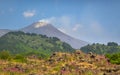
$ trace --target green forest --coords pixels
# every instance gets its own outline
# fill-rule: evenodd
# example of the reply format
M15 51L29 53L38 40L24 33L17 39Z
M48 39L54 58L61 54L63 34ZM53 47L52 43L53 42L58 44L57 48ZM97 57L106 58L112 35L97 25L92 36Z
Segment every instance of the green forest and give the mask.
M19 31L15 32L10 32L0 38L0 51L8 51L12 54L20 54L25 55L34 54L39 56L44 57L48 56L54 52L73 52L74 50L70 45L66 43L59 40L58 38L54 37L48 37L45 35L39 35L32 33L26 33Z
M117 43L113 42L108 42L106 46L105 44L94 43L90 45L89 43L88 45L81 48L80 50L81 50L86 53L92 52L98 54L104 54L111 53L109 54L116 53L120 52L120 47Z

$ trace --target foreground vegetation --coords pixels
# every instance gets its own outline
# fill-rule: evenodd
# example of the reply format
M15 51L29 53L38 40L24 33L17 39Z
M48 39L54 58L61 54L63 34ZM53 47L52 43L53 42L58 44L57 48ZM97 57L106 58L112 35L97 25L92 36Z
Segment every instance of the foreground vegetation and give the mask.
M106 54L106 57L108 57L111 63L115 64L119 64L120 66L120 53L115 53L113 54Z
M33 54L24 56L22 55L16 54L18 55L13 55L8 52L5 51L1 52L0 57L0 75L119 75L120 73L120 65L110 63L109 59L105 56L103 55L97 55L90 52L87 54L86 54L79 50L74 51L76 52L70 53L55 52L49 57L44 59L39 57L38 56Z

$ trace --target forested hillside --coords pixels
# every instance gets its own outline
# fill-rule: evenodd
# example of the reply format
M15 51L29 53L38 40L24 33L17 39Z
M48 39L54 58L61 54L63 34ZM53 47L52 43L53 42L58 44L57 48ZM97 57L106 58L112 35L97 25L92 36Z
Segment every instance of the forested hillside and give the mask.
M35 53L39 55L40 54L47 55L48 53L48 55L52 53L53 52L60 52L58 51L63 52L72 52L74 49L68 44L64 42L61 42L58 38L54 37L48 37L44 35L40 35L21 32L22 31L18 31L16 32L10 32L0 38L0 51L6 50L13 54L19 54L17 53L21 54L20 53L24 54L27 53L27 54L31 53Z
M117 43L113 42L108 42L107 45L103 44L98 44L100 43L95 44L94 42L94 44L85 46L81 48L82 51L86 53L92 52L95 53L100 54L104 54L111 53L109 54L116 53L120 52L120 47Z

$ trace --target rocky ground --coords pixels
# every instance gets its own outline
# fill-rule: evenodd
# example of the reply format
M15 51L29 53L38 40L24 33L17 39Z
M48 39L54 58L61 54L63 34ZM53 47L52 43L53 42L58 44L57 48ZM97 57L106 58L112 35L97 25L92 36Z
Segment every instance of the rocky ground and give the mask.
M79 50L75 51L77 52L71 53L65 53L57 52L53 53L50 57L46 59L42 59L38 58L35 56L34 55L32 56L27 57L27 61L23 63L12 61L10 61L0 60L0 75L120 75L120 65L111 64L109 61L110 60L103 55L100 55L94 54L91 52L87 54L84 53Z

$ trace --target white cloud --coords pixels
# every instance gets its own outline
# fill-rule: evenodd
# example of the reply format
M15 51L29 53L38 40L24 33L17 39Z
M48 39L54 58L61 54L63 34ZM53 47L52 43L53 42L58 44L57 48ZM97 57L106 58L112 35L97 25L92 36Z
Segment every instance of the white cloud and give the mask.
M38 22L43 22L52 23L52 24L56 22L56 18L54 17L50 17L52 18L47 18L39 20Z
M35 12L37 11L33 10L27 10L29 11L24 11L23 14L24 17L27 18L35 16Z
M80 24L76 24L72 29L73 31L77 31L78 29L84 27Z

